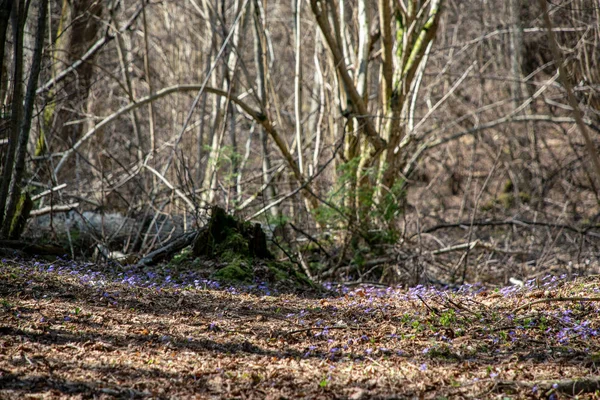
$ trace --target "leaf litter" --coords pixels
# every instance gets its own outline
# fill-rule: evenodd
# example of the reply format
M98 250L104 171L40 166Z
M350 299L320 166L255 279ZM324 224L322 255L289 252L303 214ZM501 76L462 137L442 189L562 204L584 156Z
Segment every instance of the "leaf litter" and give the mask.
M243 287L227 286L191 275L172 275L166 270L109 272L99 266L58 259L54 262L3 259L0 263L0 398L123 398L146 399L178 398L203 399L372 399L517 398L548 399L568 398L591 399L600 398L599 281L598 275L573 279L551 276L529 281L522 287L489 288L481 285L465 285L453 291L421 286L407 289L360 286L351 288L329 284L326 291L282 293L259 282Z

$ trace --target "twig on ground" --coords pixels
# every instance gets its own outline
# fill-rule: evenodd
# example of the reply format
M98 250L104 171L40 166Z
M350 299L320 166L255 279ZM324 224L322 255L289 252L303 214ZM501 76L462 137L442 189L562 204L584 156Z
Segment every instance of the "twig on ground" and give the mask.
M600 301L600 297L557 297L555 298L546 298L533 301L519 307L513 310L513 313L515 313L529 307L537 304L555 302L573 302L577 301L592 302Z
M579 379L549 380L532 382L524 381L501 381L496 383L494 390L497 391L504 391L510 388L516 389L519 388L532 388L537 387L538 391L546 392L552 390L568 394L574 395L593 392L600 389L600 378L583 378Z
M470 309L464 305L459 303L454 302L454 301L449 298L444 298L442 297L438 294L439 297L443 299L442 300L447 302L449 303L458 309L466 311L473 315L477 317L479 317L479 315L475 312Z
M347 326L327 326L323 327L312 327L301 329L296 330L283 333L283 335L291 335L299 333L308 332L315 330L346 330L344 329L353 330L360 330L360 328Z
M476 240L469 243L464 243L440 249L431 252L432 255L438 255L450 252L467 249L472 250L475 248L483 248L494 252L511 255L527 255L530 253L523 251L515 251L500 249L496 247L491 244L482 242L480 240Z
M419 299L425 306L428 310L434 314L439 316L439 314L436 310L432 308L425 302L421 296L417 294L418 295L416 295Z

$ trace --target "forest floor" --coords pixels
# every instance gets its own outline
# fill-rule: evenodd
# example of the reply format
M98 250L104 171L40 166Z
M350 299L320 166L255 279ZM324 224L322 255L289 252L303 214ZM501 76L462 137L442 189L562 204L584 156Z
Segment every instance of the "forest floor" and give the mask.
M545 398L600 398L600 355L599 276L581 277L571 281L549 276L527 282L523 287L489 288L468 285L452 292L422 287L409 289L362 287L343 288L319 293L276 293L263 285L250 288L223 287L211 281L167 276L162 273L123 271L109 274L99 266L60 260L53 262L3 259L0 263L0 399L45 398L121 398L344 399Z

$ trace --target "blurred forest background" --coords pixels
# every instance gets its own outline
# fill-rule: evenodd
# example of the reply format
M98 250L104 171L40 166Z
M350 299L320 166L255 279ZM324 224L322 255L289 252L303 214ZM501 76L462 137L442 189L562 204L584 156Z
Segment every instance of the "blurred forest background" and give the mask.
M585 274L598 272L600 167L596 150L600 131L600 2L593 0L511 1L495 0L274 0L0 0L0 97L2 104L0 119L0 226L4 245L21 238L39 243L61 243L74 256L143 256L181 234L204 226L210 206L219 205L242 220L259 222L276 245L279 258L290 258L312 279L405 284L518 281L550 272Z

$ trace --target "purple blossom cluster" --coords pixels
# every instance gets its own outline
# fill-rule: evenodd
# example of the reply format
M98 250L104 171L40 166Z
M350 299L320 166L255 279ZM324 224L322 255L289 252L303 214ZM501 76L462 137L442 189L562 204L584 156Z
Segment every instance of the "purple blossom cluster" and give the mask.
M193 271L178 272L165 268L153 270L125 269L119 267L121 272L112 272L106 269L100 270L94 263L86 263L59 258L53 262L36 261L26 263L3 259L0 268L11 265L18 266L18 270L26 277L29 272L63 275L75 277L83 285L99 289L101 296L110 303L117 304L120 293L116 291L107 291L108 286L115 283L130 288L147 288L159 291L166 289L177 290L197 290L220 289L234 295L246 290L269 295L277 292L265 283L259 281L245 287L223 286L216 281L202 277ZM344 308L353 308L363 314L372 315L379 313L387 315L394 306L393 300L406 301L437 300L448 298L450 292L427 286L419 285L406 290L399 287L385 287L363 286L353 289L329 282L324 284L325 289L337 291L340 296L330 302L344 302ZM559 343L565 344L574 339L585 340L598 337L598 328L592 325L589 320L581 319L568 309L563 311L551 311L546 316L560 322L544 329L549 338L552 333ZM542 278L528 280L522 286L512 285L497 290L503 297L510 297L530 291L541 289L551 291L556 289L568 277L548 275ZM496 334L490 334L489 339L496 344L503 339L512 342L527 338L528 332L543 325L539 320L519 321L511 313L505 316L509 322L516 322L516 326L506 332L506 337L500 337ZM475 296L486 289L482 284L465 284L453 291L463 297ZM346 344L331 347L329 353L340 355L355 343L368 342L369 338L364 335L360 337L348 339ZM326 321L319 319L314 326L321 329L314 332L314 337L326 339L330 336L331 330ZM304 309L297 313L288 313L285 318L296 318L299 325L308 326L309 312ZM452 342L442 330L432 334L436 339L443 342ZM329 306L331 315L336 315L338 308L334 306ZM359 323L360 315L355 313L356 318L350 322L355 324ZM598 307L590 305L597 311Z
M591 338L598 338L598 329L592 327L589 320L580 320L573 316L573 311L567 309L563 311L558 311L551 314L560 321L562 328L556 333L556 337L559 343L566 344L573 339L587 340ZM548 328L547 333L550 333L551 328Z
M154 270L141 270L135 267L124 269L120 266L115 266L114 270L119 272L112 271L108 268L102 268L93 263L68 260L65 255L52 262L36 260L32 262L25 262L3 259L0 268L4 265L18 266L20 271L25 274L33 273L51 273L61 275L69 275L77 278L82 285L94 288L103 288L112 284L121 284L131 288L146 288L160 291L165 289L186 290L216 290L221 289L235 295L242 291L255 292L267 295L278 294L277 290L269 287L267 283L258 280L252 284L244 286L228 286L224 287L217 281L205 278L193 271L176 272L169 269L159 267Z

